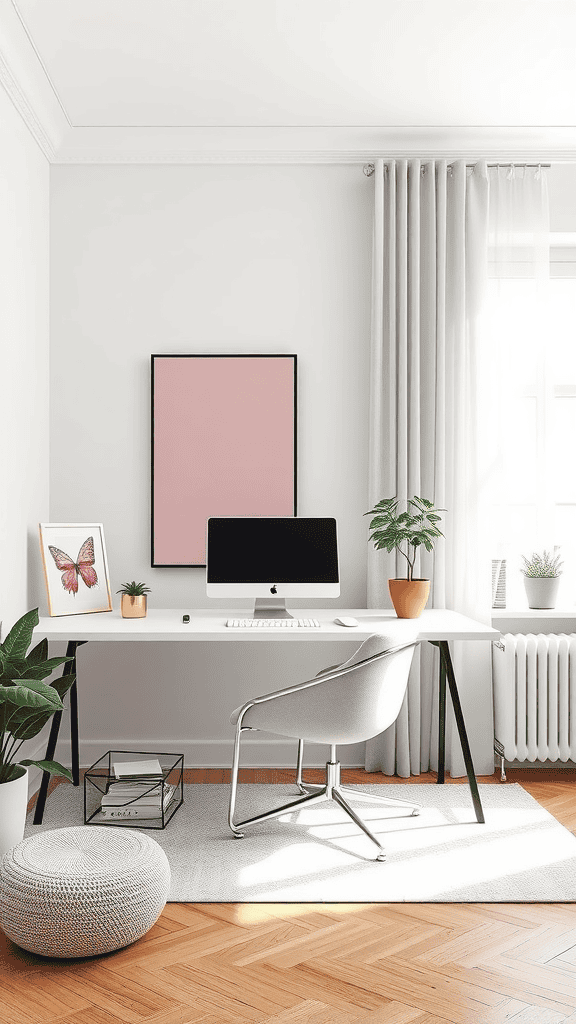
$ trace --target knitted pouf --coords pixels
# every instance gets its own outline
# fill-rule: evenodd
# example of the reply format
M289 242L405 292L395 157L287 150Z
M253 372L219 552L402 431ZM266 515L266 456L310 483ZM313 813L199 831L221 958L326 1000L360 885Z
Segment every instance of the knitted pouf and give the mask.
M90 826L64 828L36 834L24 840L5 854L0 863L0 925L8 937L24 949L46 956L59 957L81 957L97 955L124 947L144 935L158 919L166 903L170 884L170 869L166 855L156 841L139 831L123 828Z

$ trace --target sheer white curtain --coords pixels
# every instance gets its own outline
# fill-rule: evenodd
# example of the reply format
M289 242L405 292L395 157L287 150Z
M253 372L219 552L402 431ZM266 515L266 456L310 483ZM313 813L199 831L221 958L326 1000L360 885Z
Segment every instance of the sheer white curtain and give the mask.
M369 500L372 506L383 497L422 495L447 510L444 516L445 539L437 543L434 556L422 552L419 575L432 578L430 607L450 607L487 623L491 617L490 561L480 537L482 478L478 438L481 421L478 385L478 363L488 264L488 170L484 161L468 169L464 162L401 160L376 163L371 387ZM437 682L436 650L423 644L419 659L415 659L404 706L396 724L366 745L366 769L406 777L437 766L436 692ZM493 772L492 704L489 645L484 643L454 644L453 659L476 772L484 775ZM369 546L368 607L390 607L387 578L405 574L399 559ZM466 774L451 713L447 720L446 765L453 777Z
M498 165L489 167L489 258L491 265L490 277L501 278L519 277L545 283L549 277L550 237L547 168L539 165Z
M491 375L492 412L483 435L490 493L489 517L492 557L507 558L508 607L523 607L526 602L520 572L521 554L552 547L557 541L555 501L563 497L555 494L553 478L557 453L550 450L555 444L553 425L556 413L554 383L565 383L554 364L557 360L549 302L550 246L547 168L519 166L490 167L488 329L486 333L487 365L497 368Z

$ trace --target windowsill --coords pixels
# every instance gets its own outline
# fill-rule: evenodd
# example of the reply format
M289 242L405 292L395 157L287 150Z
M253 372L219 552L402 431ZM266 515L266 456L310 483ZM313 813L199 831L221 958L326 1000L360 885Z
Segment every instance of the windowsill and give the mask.
M492 625L498 628L502 628L508 622L523 620L537 620L541 622L556 622L559 620L566 620L572 623L576 623L576 607L570 608L548 609L530 609L524 608L516 610L512 609L492 609Z

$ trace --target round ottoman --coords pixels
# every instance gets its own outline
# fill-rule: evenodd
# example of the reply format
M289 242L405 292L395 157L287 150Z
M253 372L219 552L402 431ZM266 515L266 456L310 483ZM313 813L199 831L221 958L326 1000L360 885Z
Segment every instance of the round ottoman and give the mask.
M98 826L83 826L46 831L27 838L5 854L0 863L0 925L8 937L24 949L46 956L59 957L85 957L104 953L124 947L144 935L158 919L166 903L170 884L170 868L164 851L152 838L136 830Z

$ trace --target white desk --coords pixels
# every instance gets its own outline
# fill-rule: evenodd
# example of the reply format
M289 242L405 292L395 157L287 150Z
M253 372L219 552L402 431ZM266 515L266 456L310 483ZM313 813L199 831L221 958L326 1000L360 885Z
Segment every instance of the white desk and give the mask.
M237 629L226 627L226 618L252 617L252 609L157 609L151 608L144 619L123 619L119 611L55 617L41 617L33 635L39 639L46 636L48 640L105 641L220 641L258 641L281 637L283 641L332 641L339 638L349 640L356 638L360 642L375 633L384 633L391 627L396 631L411 633L416 626L420 640L496 640L500 635L499 631L453 611L436 609L425 609L419 618L399 620L393 610L347 609L291 609L295 617L320 620L320 628ZM358 627L344 627L335 624L334 618L339 615L352 616L360 622ZM185 611L191 616L187 625L181 621Z
M229 617L250 617L252 610L226 609L152 609L141 619L123 619L119 611L41 618L34 632L36 638L67 642L67 654L74 659L63 670L76 673L76 648L86 642L99 641L145 642L150 641L191 642L197 641L240 642L259 642L280 639L285 643L333 641L337 639L362 641L374 633L388 633L392 628L398 637L418 629L418 639L432 643L440 650L438 783L444 783L445 767L445 732L446 682L449 687L477 820L484 820L449 648L449 641L459 640L492 641L501 637L498 630L450 610L425 609L418 619L399 620L392 610L352 609L292 609L295 616L320 620L320 628L229 628L224 624ZM78 717L77 687L75 681L70 689L72 764L74 784L79 785ZM46 754L47 761L54 758L61 718L61 712L53 716ZM41 824L50 776L44 772L33 822ZM359 621L358 628L335 625L334 618L339 615L353 616ZM186 625L181 619L186 611L191 617Z

